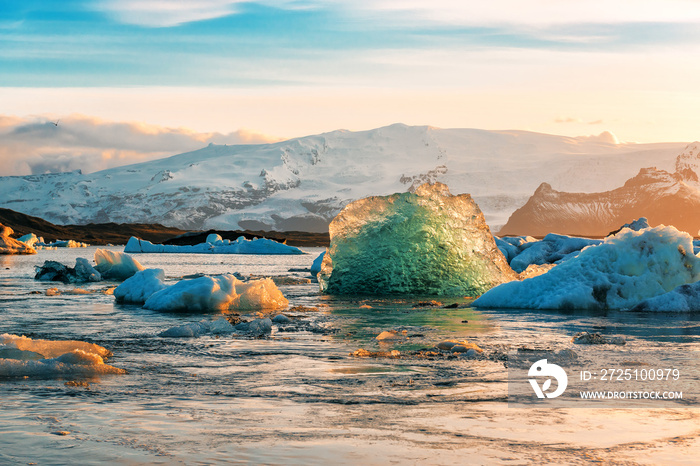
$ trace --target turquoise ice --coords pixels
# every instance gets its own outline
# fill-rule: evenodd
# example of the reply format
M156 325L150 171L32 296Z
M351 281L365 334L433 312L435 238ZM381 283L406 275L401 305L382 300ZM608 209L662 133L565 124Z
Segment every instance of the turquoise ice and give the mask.
M353 294L376 295L399 294L457 296L478 296L496 285L516 279L515 274L496 245L481 211L469 194L451 195L446 185L440 183L426 184L418 187L415 192L399 193L388 196L373 196L353 202L344 208L332 221L329 228L331 242L318 276L322 292L333 294Z

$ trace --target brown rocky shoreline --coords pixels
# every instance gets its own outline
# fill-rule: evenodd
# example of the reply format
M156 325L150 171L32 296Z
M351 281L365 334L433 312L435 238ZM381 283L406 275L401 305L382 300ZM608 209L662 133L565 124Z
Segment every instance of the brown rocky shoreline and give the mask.
M44 238L48 242L70 239L95 245L118 244L126 244L131 235L155 243L185 245L203 243L209 233L217 233L224 239L234 240L242 235L248 239L263 237L286 243L292 246L320 247L329 245L329 233L314 233L294 231L289 232L236 230L230 231L209 230L205 232L199 231L188 231L156 224L126 224L108 223L77 225L57 225L40 218L28 215L8 209L0 208L0 223L13 229L15 238L31 233Z

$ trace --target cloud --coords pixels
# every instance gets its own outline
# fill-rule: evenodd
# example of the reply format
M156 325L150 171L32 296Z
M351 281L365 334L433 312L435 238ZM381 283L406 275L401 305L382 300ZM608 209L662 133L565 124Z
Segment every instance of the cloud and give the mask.
M615 145L620 144L620 142L616 135L609 131L604 131L598 135L580 136L575 138L581 141L587 141L596 142Z
M447 24L478 25L501 25L505 24L544 25L582 23L661 22L696 22L700 20L700 4L692 0L618 0L612 2L608 0L528 0L525 6L523 0L491 0L487 2L472 0L435 0L428 2L421 0L335 0L334 3L352 10L383 11L420 22L438 22Z
M80 115L74 115L58 118L43 116L28 118L0 115L0 176L23 175L67 171L79 169L86 173L123 165L142 162L201 148L209 143L222 144L243 144L272 142L280 139L247 130L241 130L225 134L197 132L183 128L171 128L132 122L113 122Z
M580 119L568 117L564 118L563 117L559 117L554 120L555 123L583 123Z
M194 1L172 0L103 0L95 3L94 8L105 13L117 21L122 23L148 27L171 27L193 22L219 18L238 13L240 4L252 3L297 9L301 3L293 0L271 0L259 1L239 0L200 0Z

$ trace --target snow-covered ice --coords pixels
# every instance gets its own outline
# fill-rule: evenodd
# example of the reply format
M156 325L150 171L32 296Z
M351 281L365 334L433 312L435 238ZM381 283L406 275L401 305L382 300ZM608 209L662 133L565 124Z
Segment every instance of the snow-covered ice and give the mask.
M182 280L166 288L151 295L144 303L144 308L153 310L173 312L194 312L225 311L231 309L257 310L282 308L288 305L287 300L271 279L267 278L245 282L238 280L232 273L210 277L206 276L187 280Z
M167 287L164 283L164 270L156 268L154 269L146 269L138 272L126 280L114 290L114 295L117 302L132 303L143 304L153 294Z
M124 252L131 253L188 253L211 254L304 254L304 252L298 248L291 246L266 238L257 238L249 240L242 236L234 241L226 240L222 240L219 235L212 234L207 237L207 242L194 245L171 245L155 244L132 236L127 243Z
M0 377L43 377L66 376L92 376L106 374L122 374L126 371L104 363L104 358L110 356L111 352L105 348L94 344L78 341L68 341L36 340L23 336L8 334L1 334L0 339Z
M588 246L600 244L602 240L574 237L550 233L539 241L528 241L523 243L517 247L511 244L505 243L512 248L516 248L517 252L510 259L510 266L518 273L523 272L531 264L538 265L556 263L562 262L576 256L584 248ZM501 240L500 245L502 248L505 241ZM508 250L508 255L512 255L512 250Z
M639 231L626 229L614 236L608 237L599 245L586 248L575 257L561 263L545 274L518 282L506 283L491 290L472 303L476 307L547 309L628 309L645 299L663 294L681 285L694 282L700 279L700 259L692 254L692 238L686 233L664 225Z
M144 269L142 265L136 260L128 255L121 252L104 249L97 249L94 255L94 259L96 264L95 269L99 271L105 279L124 280L132 276L136 273Z
M682 285L666 293L641 301L630 310L644 312L648 311L659 312L700 312L700 281L694 283Z
M451 195L446 185L425 183L417 188L415 193L399 193L388 196L372 196L349 204L333 220L329 228L331 243L322 263L322 271L318 276L322 291L331 294L412 294L458 296L477 296L496 285L516 279L515 274L498 248L479 208L468 194Z

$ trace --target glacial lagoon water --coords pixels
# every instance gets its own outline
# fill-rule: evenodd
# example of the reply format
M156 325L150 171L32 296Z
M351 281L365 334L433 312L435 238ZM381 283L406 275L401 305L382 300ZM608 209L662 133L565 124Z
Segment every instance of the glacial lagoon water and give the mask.
M521 347L554 350L572 348L571 339L579 330L626 337L628 349L694 356L700 348L700 315L662 315L615 312L594 313L473 310L467 300L445 299L442 304L458 304L452 309L417 306L427 298L372 298L324 296L315 282L279 285L292 305L318 308L287 313L296 325L274 327L272 335L259 339L238 335L203 336L196 338L161 338L157 334L173 326L219 317L213 314L170 314L144 310L140 306L115 304L113 296L103 293L117 282L101 282L78 286L91 293L69 294L77 286L33 281L34 266L51 259L73 266L76 257L92 258L95 248L41 251L36 256L0 256L0 332L45 339L89 341L103 346L115 353L107 362L129 373L84 379L50 378L0 378L0 464L532 464L553 463L695 464L700 453L700 411L682 404L650 409L518 409L507 406L507 369L495 358L475 360L457 356L430 358L417 351L447 339L467 339L490 352ZM171 282L190 274L236 272L246 275L309 278L307 270L322 248L307 248L308 256L278 256L149 254L133 255L146 267L162 267ZM399 358L356 358L350 354L360 348L376 351L400 350ZM383 344L374 339L381 331L406 330L405 337ZM49 297L45 290L56 287L61 293ZM597 350L577 344L576 352Z

